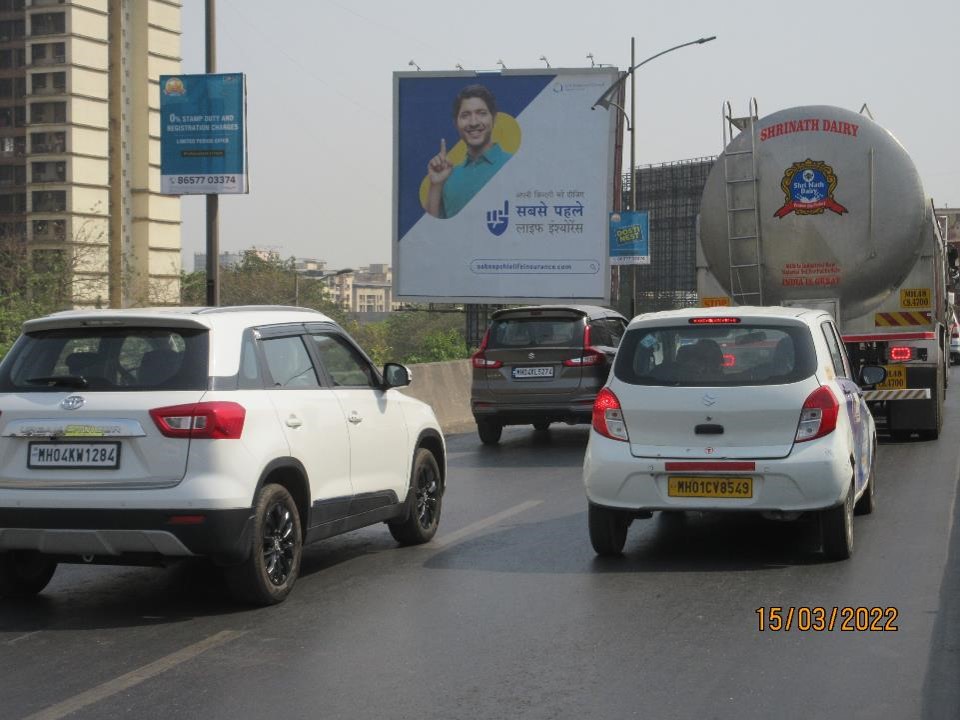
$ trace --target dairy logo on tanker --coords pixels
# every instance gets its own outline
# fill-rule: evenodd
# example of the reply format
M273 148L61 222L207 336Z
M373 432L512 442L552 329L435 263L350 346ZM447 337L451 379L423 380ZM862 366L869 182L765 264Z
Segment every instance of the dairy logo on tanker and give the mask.
M841 215L847 212L846 208L837 202L833 197L838 181L832 167L824 162L807 159L789 166L780 185L785 195L785 204L773 214L778 219L794 212L799 215L811 215L822 214L826 208Z

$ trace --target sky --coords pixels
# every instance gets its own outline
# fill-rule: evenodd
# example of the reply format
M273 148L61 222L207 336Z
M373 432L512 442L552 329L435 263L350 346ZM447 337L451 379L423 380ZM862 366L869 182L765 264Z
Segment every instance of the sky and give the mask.
M723 147L722 107L729 101L736 115L746 115L751 97L756 99L760 117L792 106L826 104L859 111L865 103L876 121L893 133L913 157L928 195L938 207L960 207L960 81L960 0L834 0L829 3L693 0L501 1L467 5L429 0L351 2L347 0L220 0L217 4L217 72L241 72L247 75L250 193L220 196L220 249L233 252L254 246L276 250L283 257L317 258L337 269L391 261L393 72L404 71L453 71L459 63L465 70L490 71L546 67L541 55L554 68L582 68L594 63L629 67L631 39L635 37L637 62L675 45L715 34L714 41L677 50L653 61L636 71L635 145L638 165L718 155ZM182 0L182 73L204 73L204 0ZM193 270L193 254L205 249L205 203L202 196L187 196L182 200L184 269Z

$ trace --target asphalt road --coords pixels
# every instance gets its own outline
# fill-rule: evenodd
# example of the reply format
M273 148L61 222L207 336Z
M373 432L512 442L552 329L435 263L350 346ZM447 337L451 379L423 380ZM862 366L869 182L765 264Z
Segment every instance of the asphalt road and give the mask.
M28 604L0 604L0 718L173 718L445 718L960 718L960 517L955 503L960 469L960 374L954 369L941 440L881 444L877 512L857 519L855 556L848 562L825 563L818 554L816 524L769 522L747 516L659 516L632 524L624 558L597 560L589 543L579 474L587 428L508 429L498 448L481 447L474 434L449 436L450 476L439 535L429 546L399 549L381 526L325 542L306 551L302 579L286 604L252 611L229 602L216 573L199 561L164 569L63 566L43 596ZM787 608L892 608L877 626L892 619L895 631L841 631L842 609L832 632L796 629L760 631L758 609Z

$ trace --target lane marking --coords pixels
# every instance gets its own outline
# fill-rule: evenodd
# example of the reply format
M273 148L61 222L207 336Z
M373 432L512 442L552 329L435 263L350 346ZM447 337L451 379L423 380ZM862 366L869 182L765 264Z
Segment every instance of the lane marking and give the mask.
M36 631L32 631L7 641L3 644L11 646L25 639L33 636L41 632L43 632L40 630Z
M470 524L456 531L435 540L425 548L446 548L470 535L492 526L505 519L542 504L543 500L533 500L524 502L488 517Z
M203 640L81 693L73 697L29 716L23 720L58 720L76 711L101 701L111 696L126 690L188 661L213 648L230 642L244 635L247 631L225 630Z

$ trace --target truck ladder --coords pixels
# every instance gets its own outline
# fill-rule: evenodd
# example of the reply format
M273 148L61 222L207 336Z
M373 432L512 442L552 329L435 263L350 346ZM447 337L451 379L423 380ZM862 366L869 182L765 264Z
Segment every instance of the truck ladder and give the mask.
M734 304L763 305L763 270L761 250L756 158L756 141L754 126L758 116L756 99L752 97L749 108L750 112L747 117L734 118L730 102L726 102L722 111L724 139L723 166L725 181L727 216L728 253L730 273L730 290ZM747 149L727 150L736 131L750 135Z

